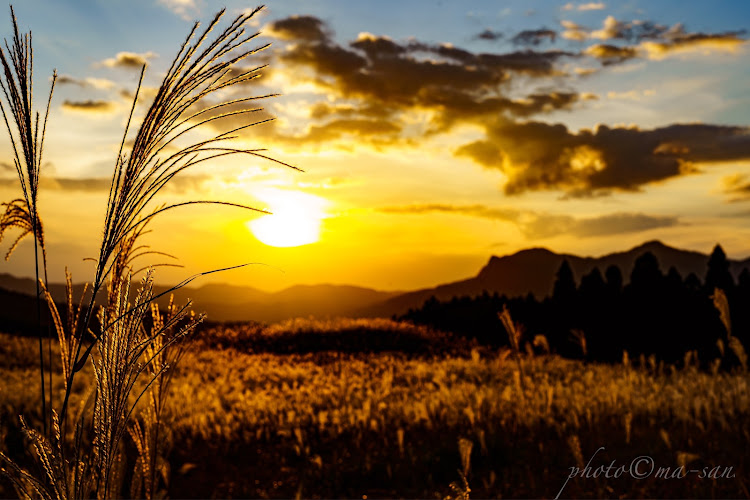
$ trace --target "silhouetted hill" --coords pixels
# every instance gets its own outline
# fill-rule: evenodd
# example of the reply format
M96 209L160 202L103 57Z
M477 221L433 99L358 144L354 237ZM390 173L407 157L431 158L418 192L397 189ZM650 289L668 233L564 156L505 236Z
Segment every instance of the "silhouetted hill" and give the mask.
M683 277L693 272L702 279L707 269L708 255L697 252L677 249L656 241L649 241L632 249L595 258L556 253L544 248L532 248L502 257L493 256L476 277L427 289L418 290L394 297L376 306L362 311L362 315L383 316L406 313L408 309L419 307L433 295L439 300L448 300L457 296L477 296L485 291L511 297L533 293L538 299L551 293L556 273L564 259L568 261L578 281L596 266L603 273L611 264L619 267L627 284L635 261L643 253L652 252L657 258L664 273L673 265ZM736 279L743 268L750 267L750 258L740 261L730 261L730 270Z
M354 317L390 316L405 313L411 308L419 307L432 296L444 301L457 296L477 296L485 291L511 297L533 293L538 299L551 293L556 273L564 259L568 260L577 280L597 266L603 273L610 264L618 266L627 282L637 257L650 250L657 258L664 273L673 265L683 277L693 272L703 280L707 269L708 255L674 248L657 241L650 241L631 249L595 258L556 253L544 248L533 248L500 257L494 255L475 277L426 289L409 292L384 292L362 287L342 285L297 285L272 294L250 287L219 284L209 284L194 288L183 288L175 293L177 302L183 303L189 298L193 300L197 310L206 312L212 321L248 321L273 322L289 318L310 316L325 317L345 316ZM0 288L17 294L34 295L35 285L32 279L15 277L8 274L0 274ZM750 267L750 258L740 261L730 261L730 270L736 279L744 267ZM61 284L50 285L54 299L61 302L65 299L65 287ZM0 319L4 318L8 306L4 302L0 307ZM75 299L81 296L82 286L76 284L74 294ZM162 286L155 286L156 294L167 289ZM166 297L158 302L166 304Z
M0 288L0 331L7 333L24 333L34 331L37 329L36 302L33 296ZM48 316L45 314L40 315L43 331L47 331ZM46 304L42 304L42 312L46 312Z

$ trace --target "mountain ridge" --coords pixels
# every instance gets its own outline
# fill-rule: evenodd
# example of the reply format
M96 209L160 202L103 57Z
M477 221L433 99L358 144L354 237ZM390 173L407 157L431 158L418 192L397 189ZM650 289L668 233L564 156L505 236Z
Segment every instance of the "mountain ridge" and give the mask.
M186 287L175 292L175 301L183 303L190 297L198 311L206 311L209 319L219 321L248 321L275 322L290 318L311 316L322 317L348 316L353 317L389 316L404 314L411 308L419 307L432 296L445 301L457 296L475 296L484 292L520 296L531 293L541 298L551 292L556 273L563 260L568 260L577 280L597 266L603 274L609 265L618 265L626 283L636 258L649 250L656 256L663 272L674 266L684 278L691 273L704 277L709 256L699 252L671 247L658 240L652 240L627 250L594 257L560 253L541 247L533 247L503 256L493 255L475 276L427 288L403 292L377 290L362 286L326 284L312 285L294 285L276 292L267 292L248 286L209 283L198 287ZM0 289L16 294L35 295L35 285L32 279L16 277L7 273L0 273ZM736 279L743 268L750 268L750 258L739 260L729 259L731 272ZM50 284L50 291L57 301L64 301L65 287L61 284ZM74 298L80 297L83 285L77 284L74 288ZM168 290L166 286L159 285L154 287L156 293ZM166 296L159 304L166 303Z

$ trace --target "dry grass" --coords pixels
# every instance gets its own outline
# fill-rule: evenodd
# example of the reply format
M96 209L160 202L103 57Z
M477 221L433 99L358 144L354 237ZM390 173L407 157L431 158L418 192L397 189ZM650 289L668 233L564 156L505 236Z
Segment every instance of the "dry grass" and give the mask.
M148 269L133 303L128 302L134 260L155 253L138 242L149 222L157 215L180 206L196 204L216 204L255 209L219 200L190 200L166 206L156 204L156 197L175 176L194 166L224 156L242 154L271 160L259 149L240 149L227 144L238 132L263 121L247 120L243 125L207 139L195 139L191 132L221 118L259 112L261 108L246 105L264 96L254 96L213 103L206 100L215 93L256 78L262 67L236 72L234 66L265 47L247 48L258 34L245 31L256 10L238 15L216 34L224 11L219 12L202 32L197 22L180 48L134 136L132 148L125 149L145 70L144 65L113 171L104 221L104 230L88 299L72 297L69 274L66 312L62 314L45 290L45 297L57 335L63 394L58 414L53 410L57 387L53 385L52 339L48 351L49 384L45 390L45 366L41 330L39 334L40 418L42 433L22 421L20 426L36 464L26 469L17 458L0 452L0 471L12 482L19 496L37 498L109 498L121 496L127 463L124 438L129 434L139 451L131 481L131 495L157 496L156 470L159 466L161 418L173 366L183 353L179 346L202 319L189 315L189 303L181 308L170 307L165 318L152 304L161 294L154 296L152 272ZM41 127L39 114L33 115L33 82L31 34L21 36L12 9L14 40L0 56L4 72L0 81L6 104L0 106L11 141L23 199L8 202L0 223L0 237L13 228L34 236L35 257L41 247L45 281L37 280L37 317L41 319L42 291L46 283L46 253L37 203L39 172L52 90ZM67 419L75 390L76 376L90 364L93 370L94 382L90 397L83 400L76 419ZM145 395L148 403L135 424L133 415ZM108 291L103 305L96 302L105 285ZM172 289L180 288L199 275L194 275Z
M519 357L527 381L521 388L518 365L508 357L507 351L411 358L394 353L323 353L291 354L247 353L232 347L210 349L198 344L186 354L170 385L171 401L161 415L173 446L164 452L173 475L167 491L173 496L293 497L300 490L303 497L434 497L448 494L458 498L464 487L460 472L466 476L474 497L554 497L576 462L586 462L599 446L605 446L607 463L615 459L620 463L647 453L666 466L689 454L698 456L695 466L734 465L739 480L701 481L694 477L676 482L572 479L564 491L571 496L681 497L742 496L747 462L744 450L750 440L750 385L744 373L706 372L695 367L599 365L547 356ZM25 382L17 376L24 371L20 366L2 373L14 373L8 394ZM20 408L34 406L16 401ZM192 401L189 406L175 401Z

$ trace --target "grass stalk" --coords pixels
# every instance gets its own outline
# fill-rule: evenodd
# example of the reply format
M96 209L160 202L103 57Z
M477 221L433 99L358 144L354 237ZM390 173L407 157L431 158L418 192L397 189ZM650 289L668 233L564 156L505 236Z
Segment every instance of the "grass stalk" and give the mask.
M228 77L231 69L238 63L269 45L247 49L246 44L256 38L257 33L247 35L244 28L260 8L239 15L210 42L209 33L216 28L225 11L220 11L199 35L199 23L195 24L173 60L136 134L129 153L124 153L126 141L140 94L145 68L141 72L110 185L102 239L97 260L91 298L83 320L85 326L92 321L96 297L107 279L119 282L121 268L114 264L124 242L130 235L140 234L144 224L161 213L183 206L197 204L218 204L262 212L246 205L214 200L192 200L149 210L150 205L161 190L175 176L198 164L225 156L240 154L269 159L290 168L297 167L269 158L259 149L229 148L220 144L236 137L237 132L269 120L251 121L205 140L182 147L174 142L185 137L189 132L223 118L257 112L260 108L245 108L219 113L230 106L249 102L257 98L235 99L201 108L205 99L215 92L254 79L262 66L240 72L238 76ZM69 375L61 412L61 422L66 418L72 378L84 365L99 337L95 335L92 346L82 351L82 342L77 343L73 370ZM162 158L163 153L169 145L177 146L177 151Z
M8 258L22 238L28 234L32 234L34 241L34 260L36 291L36 320L39 349L40 397L43 431L47 434L47 420L48 416L44 375L45 365L41 323L42 309L42 294L40 284L40 274L47 284L47 259L42 225L38 210L38 188L44 141L56 76L54 71L41 131L39 127L40 115L33 112L33 53L31 32L21 35L12 5L10 6L13 31L12 44L5 40L5 48L0 47L0 62L2 69L0 76L0 85L6 104L0 100L0 108L13 149L14 161L23 197L6 204L6 211L0 224L0 240L5 230L18 227L22 232L5 256ZM48 335L49 391L49 406L52 407L52 362L51 335ZM49 411L49 424L52 428L52 415ZM42 261L42 269L40 273L40 257Z

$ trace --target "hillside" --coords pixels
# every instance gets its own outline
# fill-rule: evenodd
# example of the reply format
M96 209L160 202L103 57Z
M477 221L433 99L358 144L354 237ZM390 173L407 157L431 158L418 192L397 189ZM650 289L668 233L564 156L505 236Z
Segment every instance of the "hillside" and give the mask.
M668 246L658 241L650 241L626 251L609 254L597 258L555 253L543 248L534 248L520 251L514 254L501 257L493 256L475 277L427 289L418 290L394 297L363 312L366 315L378 316L382 315L403 314L411 308L419 307L432 296L442 300L448 300L453 297L466 295L475 296L484 292L504 294L510 297L524 295L531 293L540 298L550 294L555 279L555 275L563 260L567 260L572 268L577 280L597 266L603 274L609 265L618 265L627 283L635 261L640 255L651 251L657 258L664 273L673 265L683 277L693 272L702 279L705 274L709 256L698 252L683 250ZM750 267L750 258L739 261L730 261L730 270L736 279L743 268Z

